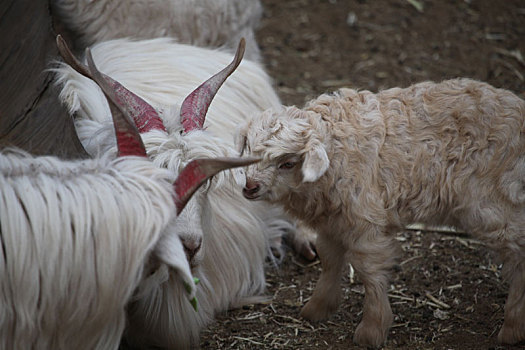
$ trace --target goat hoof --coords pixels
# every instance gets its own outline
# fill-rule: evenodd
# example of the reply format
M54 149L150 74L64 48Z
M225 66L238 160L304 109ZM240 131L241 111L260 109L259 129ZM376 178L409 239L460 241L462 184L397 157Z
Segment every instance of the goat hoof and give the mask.
M313 261L317 258L317 254L314 247L312 243L308 242L302 242L302 244L297 245L294 249L302 258L308 261Z
M511 327L504 324L500 331L498 335L498 341L503 344L515 344L520 342L525 341L525 325L522 327Z
M381 346L386 341L388 329L383 330L379 327L375 325L370 324L366 324L362 321L358 326L355 332L353 339L354 343L363 346L372 347L376 348Z
M337 310L338 305L331 305L328 303L323 303L317 302L312 298L303 308L300 313L300 316L308 320L313 321L319 321L327 319L335 310Z

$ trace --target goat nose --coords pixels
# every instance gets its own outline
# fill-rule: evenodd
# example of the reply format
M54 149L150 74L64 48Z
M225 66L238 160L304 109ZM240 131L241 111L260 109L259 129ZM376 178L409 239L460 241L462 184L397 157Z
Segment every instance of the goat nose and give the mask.
M246 182L246 184L243 190L244 193L247 194L252 195L256 194L259 190L260 189L260 185L252 180L251 179L247 179Z
M246 183L245 188L248 190L252 190L256 188L257 188L258 190L259 186L254 180L248 178L247 180L246 178Z
M202 239L203 238L200 237L196 238L181 238L181 239L183 246L188 262L191 262L194 257L200 249L202 245Z

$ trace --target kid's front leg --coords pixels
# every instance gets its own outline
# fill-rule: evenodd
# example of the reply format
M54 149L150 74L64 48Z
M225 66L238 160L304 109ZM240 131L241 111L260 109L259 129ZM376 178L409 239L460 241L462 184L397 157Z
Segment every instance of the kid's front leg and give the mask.
M343 268L345 261L345 256L346 250L340 242L325 237L319 233L316 245L317 252L321 261L322 271L312 296L308 302L303 308L300 315L305 318L312 321L318 321L328 318L333 312L337 310L341 300L341 281Z

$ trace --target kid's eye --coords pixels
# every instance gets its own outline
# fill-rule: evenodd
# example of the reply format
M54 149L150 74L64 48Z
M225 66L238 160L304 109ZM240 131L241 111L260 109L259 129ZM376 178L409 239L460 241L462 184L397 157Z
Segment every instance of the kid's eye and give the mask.
M284 162L286 163L282 163L279 167L279 169L290 169L294 167L296 163L292 162Z

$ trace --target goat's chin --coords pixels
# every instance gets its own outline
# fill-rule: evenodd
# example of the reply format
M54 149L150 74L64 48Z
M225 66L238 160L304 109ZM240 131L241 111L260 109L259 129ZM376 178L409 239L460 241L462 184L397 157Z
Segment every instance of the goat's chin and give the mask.
M192 275L195 277L197 277L201 272L201 267L199 263L198 265L192 266L191 266L190 270Z
M259 201L265 199L260 195L248 195L244 194L244 197L249 200L252 201Z
M269 193L267 192L260 193L254 194L243 193L243 196L247 199L251 201L258 201L265 200L269 200Z
M190 270L192 273L193 274L198 271L202 263L203 258L201 257L197 257L195 258L194 258L189 261L190 269Z

